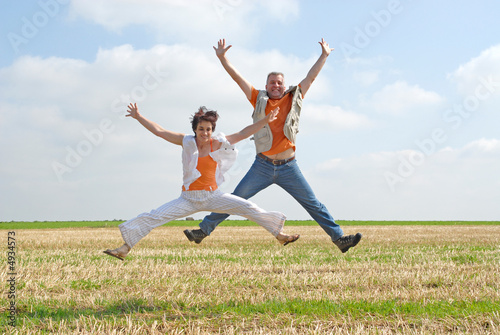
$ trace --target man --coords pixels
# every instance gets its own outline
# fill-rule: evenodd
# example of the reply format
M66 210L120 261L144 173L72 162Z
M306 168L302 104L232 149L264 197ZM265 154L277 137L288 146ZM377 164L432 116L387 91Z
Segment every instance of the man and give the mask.
M254 135L257 155L253 165L232 193L245 199L249 198L272 184L277 184L294 197L331 238L332 242L344 253L358 244L361 239L362 234L344 236L341 228L336 223L324 205L318 201L311 188L303 176L295 159L295 143L303 97L306 93L324 65L332 50L323 38L320 43L322 50L321 55L300 84L285 91L284 74L277 72L271 72L267 79L266 90L258 91L245 79L227 59L226 54L231 45L227 46L223 38L214 49L223 67L231 77L239 86L255 109L252 116L255 123L275 108L280 107L278 118L271 124L267 125ZM183 231L189 240L199 243L213 231L217 225L229 216L228 214L210 213L200 224L200 229Z

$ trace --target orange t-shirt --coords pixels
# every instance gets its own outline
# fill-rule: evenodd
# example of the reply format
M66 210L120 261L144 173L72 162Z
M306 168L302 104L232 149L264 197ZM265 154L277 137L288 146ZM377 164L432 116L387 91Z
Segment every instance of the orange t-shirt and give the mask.
M280 108L277 119L269 124L273 137L272 146L270 150L262 153L268 156L278 154L292 147L295 152L295 146L284 134L283 130L285 122L292 105L293 95L289 93L280 99L268 99L264 114L268 115L273 110L278 107ZM255 108L259 91L252 86L252 95L250 101L253 107Z
M215 174L216 174L217 162L209 155L198 158L197 169L201 174L201 176L189 185L189 191L200 190L214 191L218 188ZM212 138L210 141L211 149L212 152ZM186 191L184 185L181 190Z

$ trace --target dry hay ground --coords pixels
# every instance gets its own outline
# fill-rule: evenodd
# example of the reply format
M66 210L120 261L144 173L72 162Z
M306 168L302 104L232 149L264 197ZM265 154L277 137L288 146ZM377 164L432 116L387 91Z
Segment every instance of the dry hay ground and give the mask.
M345 233L363 232L361 244L342 255L319 227L287 227L288 233L299 233L302 237L295 243L282 248L261 226L246 227L220 227L200 245L188 242L180 227L163 227L156 229L135 247L124 262L104 255L102 249L118 247L122 243L118 228L31 230L16 230L17 248L17 326L12 328L2 321L0 330L5 333L33 334L38 333L125 334L343 334L500 333L499 305L500 301L500 226L397 226L345 227ZM9 302L3 293L1 306L4 316ZM7 266L2 268L2 278L7 278ZM3 264L7 263L5 252L0 256Z

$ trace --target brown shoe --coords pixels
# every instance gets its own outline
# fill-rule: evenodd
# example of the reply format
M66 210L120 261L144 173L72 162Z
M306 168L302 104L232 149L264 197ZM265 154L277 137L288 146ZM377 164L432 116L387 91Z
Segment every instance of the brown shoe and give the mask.
M114 250L108 249L104 251L103 252L108 255L119 259L123 261L124 259L127 255L131 248L126 244L125 244L120 247Z
M285 246L290 243L292 243L298 240L300 236L301 235L295 234L297 235L285 235L280 233L276 238L278 239L279 243Z

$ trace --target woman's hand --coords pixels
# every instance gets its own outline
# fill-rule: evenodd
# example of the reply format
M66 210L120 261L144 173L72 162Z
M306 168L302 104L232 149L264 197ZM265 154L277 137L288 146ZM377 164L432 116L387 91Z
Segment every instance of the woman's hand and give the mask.
M279 107L277 107L269 113L266 117L266 119L267 123L270 123L276 120L279 112Z
M137 119L137 118L140 114L138 110L137 103L130 103L128 106L128 111L127 109L128 115L127 113L126 117L131 117L135 119Z

